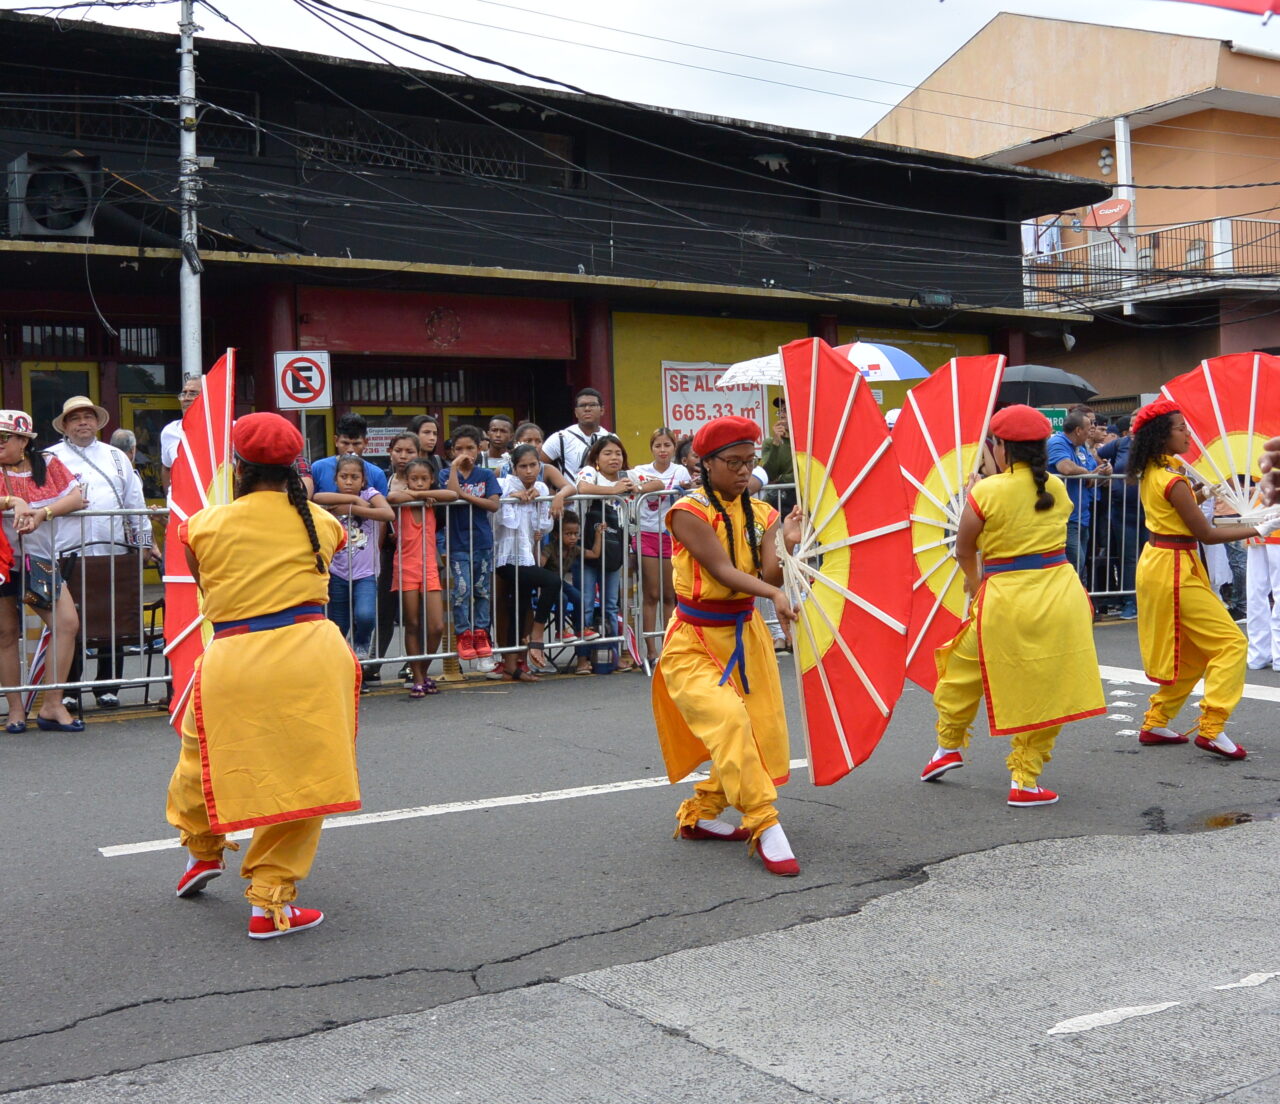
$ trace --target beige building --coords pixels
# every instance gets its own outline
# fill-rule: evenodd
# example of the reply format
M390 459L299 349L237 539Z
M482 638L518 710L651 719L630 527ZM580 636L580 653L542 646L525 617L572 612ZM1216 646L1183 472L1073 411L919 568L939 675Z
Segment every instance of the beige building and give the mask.
M1064 330L1047 327L1028 341L1025 360L1056 364L1085 376L1105 395L1123 399L1148 391L1206 356L1258 348L1280 350L1280 167L1280 55L1235 46L1228 41L1002 13L984 27L867 133L875 140L1083 176L1109 184L1133 205L1126 216L1109 226L1089 227L1087 210L1065 210L1024 228L1026 305L1092 311L1099 321L1064 338Z

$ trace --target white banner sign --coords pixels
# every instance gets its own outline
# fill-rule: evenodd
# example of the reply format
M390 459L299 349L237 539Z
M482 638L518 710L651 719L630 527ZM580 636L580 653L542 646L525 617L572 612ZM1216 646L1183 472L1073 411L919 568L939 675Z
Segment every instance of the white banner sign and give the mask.
M767 436L769 426L766 421L766 387L757 384L738 386L726 390L716 387L717 382L731 365L725 364L662 361L662 380L665 424L677 433L691 435L712 419L724 416L740 416L756 421Z

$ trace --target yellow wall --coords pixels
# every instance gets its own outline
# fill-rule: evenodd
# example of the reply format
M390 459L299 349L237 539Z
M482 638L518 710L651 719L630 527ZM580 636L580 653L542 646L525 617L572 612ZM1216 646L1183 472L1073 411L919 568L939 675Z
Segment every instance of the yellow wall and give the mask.
M664 411L661 383L662 361L705 362L728 364L776 352L781 345L808 336L808 329L804 322L783 322L725 318L629 313L615 313L612 318L614 387L617 431L635 464L649 461L648 440L652 431L663 423Z
M648 461L648 435L663 422L664 413L661 376L662 361L705 362L728 364L772 353L785 343L809 336L805 323L615 312L612 318L616 428L634 464ZM839 328L839 343L850 343L859 339L901 347L932 371L957 355L980 355L990 351L990 340L984 335L848 326ZM907 386L901 384L875 385L884 391L884 409L900 406Z

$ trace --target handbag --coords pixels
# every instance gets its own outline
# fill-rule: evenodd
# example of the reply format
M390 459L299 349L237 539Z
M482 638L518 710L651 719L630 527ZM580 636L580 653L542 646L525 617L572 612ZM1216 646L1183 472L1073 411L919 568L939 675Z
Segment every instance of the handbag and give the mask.
M61 581L52 562L28 554L24 559L24 582L23 603L30 607L39 610L51 610L60 592Z
M141 585L140 550L129 548L118 553L68 557L62 562L63 576L80 613L82 638L87 645L118 645L137 642L140 633Z

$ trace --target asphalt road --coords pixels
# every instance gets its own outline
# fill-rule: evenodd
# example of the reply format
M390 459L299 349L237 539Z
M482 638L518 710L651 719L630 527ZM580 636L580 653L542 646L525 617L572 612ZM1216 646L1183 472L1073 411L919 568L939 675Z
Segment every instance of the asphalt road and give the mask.
M99 848L166 838L163 795L177 749L160 718L95 724L85 735L0 736L0 932L0 1092L86 1077L270 1039L284 1039L610 967L856 912L873 899L922 883L924 865L1028 840L1193 831L1280 813L1280 740L1273 721L1280 674L1250 672L1251 686L1272 699L1245 698L1228 731L1251 751L1245 763L1228 763L1186 747L1139 750L1135 737L1146 693L1132 681L1107 683L1113 714L1069 727L1044 780L1064 796L1055 807L1008 810L1003 742L976 738L965 768L934 787L919 784L918 771L934 745L928 696L909 687L880 749L867 765L835 787L816 789L799 769L780 800L782 816L804 870L797 880L772 879L741 848L681 843L670 838L680 791L661 785L494 805L490 800L661 778L644 677L637 675L561 679L532 686L477 684L417 703L395 693L365 699L360 761L366 811L417 809L426 815L327 830L300 901L325 909L328 919L317 931L260 945L245 938L246 907L231 872L195 902L173 899L182 853L163 849L104 858ZM1125 623L1098 628L1100 661L1114 668L1137 667L1135 629Z

